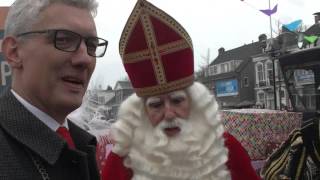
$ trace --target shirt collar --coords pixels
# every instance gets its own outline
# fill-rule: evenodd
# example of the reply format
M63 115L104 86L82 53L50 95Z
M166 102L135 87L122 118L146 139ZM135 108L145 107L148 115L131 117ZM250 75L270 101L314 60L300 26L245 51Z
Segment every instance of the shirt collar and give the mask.
M61 125L55 120L47 114L39 109L28 102L22 97L18 94L12 89L11 90L11 91L13 94L22 105L29 111L34 115L41 121L51 129L54 131L55 131L61 126L66 127L68 130L68 121L63 121L65 122Z

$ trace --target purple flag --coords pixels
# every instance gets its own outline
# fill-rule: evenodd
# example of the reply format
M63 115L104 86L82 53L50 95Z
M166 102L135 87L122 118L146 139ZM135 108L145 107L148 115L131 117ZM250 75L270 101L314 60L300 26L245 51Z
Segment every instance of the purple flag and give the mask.
M261 12L269 16L270 16L275 13L277 12L277 3L272 10L270 9L260 10Z

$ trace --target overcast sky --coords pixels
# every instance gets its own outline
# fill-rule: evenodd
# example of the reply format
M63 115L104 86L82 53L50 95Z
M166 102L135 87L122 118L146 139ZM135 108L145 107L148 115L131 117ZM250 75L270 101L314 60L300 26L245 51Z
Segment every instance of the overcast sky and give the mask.
M192 38L195 53L195 69L197 70L200 65L206 63L202 56L207 56L208 49L210 49L210 59L214 59L217 55L217 52L220 47L224 47L226 51L258 40L258 36L264 32L270 38L270 32L269 17L259 11L261 9L269 9L269 0L167 0L148 0L153 4L169 14L182 24ZM92 79L91 86L99 84L104 88L108 85L114 86L116 81L125 78L126 74L122 64L118 49L118 43L123 28L137 0L98 0L99 4L98 15L95 20L97 25L99 36L109 40L109 45L106 54L103 58L97 59L97 65ZM320 12L320 0L270 0L271 8L278 4L278 11L272 16L273 28L277 32L276 21L286 24L298 19L302 19L304 25L311 26L314 22L314 18L313 13ZM14 0L0 0L0 5L7 6L11 4Z

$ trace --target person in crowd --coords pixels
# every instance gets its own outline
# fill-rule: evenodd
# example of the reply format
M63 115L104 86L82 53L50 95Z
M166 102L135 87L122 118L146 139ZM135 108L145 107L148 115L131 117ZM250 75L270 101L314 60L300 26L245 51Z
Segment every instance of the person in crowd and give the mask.
M296 129L290 133L289 137L283 142L279 148L275 150L267 160L264 166L261 171L261 177L266 180L272 180L276 179L283 180L313 180L320 179L320 131L319 112L317 115L303 122L301 128Z
M12 81L11 85L0 99L0 179L36 179L69 180L73 179L82 180L100 179L95 158L96 139L73 123L65 119L67 115L80 106L96 63L96 58L104 56L107 46L107 41L97 37L97 32L94 20L98 5L95 0L16 0L10 8L6 19L4 37L2 45L2 52L12 70Z
M120 39L120 53L126 70L135 92L122 103L119 110L117 120L111 128L111 135L114 145L112 151L108 156L102 174L102 180L180 180L211 180L215 179L254 180L259 178L251 165L249 156L235 137L225 131L218 112L218 104L214 97L204 85L194 81L194 68L193 49L191 39L183 27L169 15L145 0L138 0L130 16Z

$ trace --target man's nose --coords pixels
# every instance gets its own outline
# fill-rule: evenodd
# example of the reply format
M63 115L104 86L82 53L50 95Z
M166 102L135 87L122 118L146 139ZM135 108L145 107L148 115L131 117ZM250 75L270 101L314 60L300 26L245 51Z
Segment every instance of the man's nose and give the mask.
M170 103L171 102L165 102L164 116L165 120L171 121L172 120L176 117L176 115L174 109Z
M79 47L75 53L74 51L75 55L75 56L73 60L72 59L72 64L75 65L87 66L88 65L94 61L93 57L89 56L87 50L87 46L85 42L83 41L82 41L79 46Z

